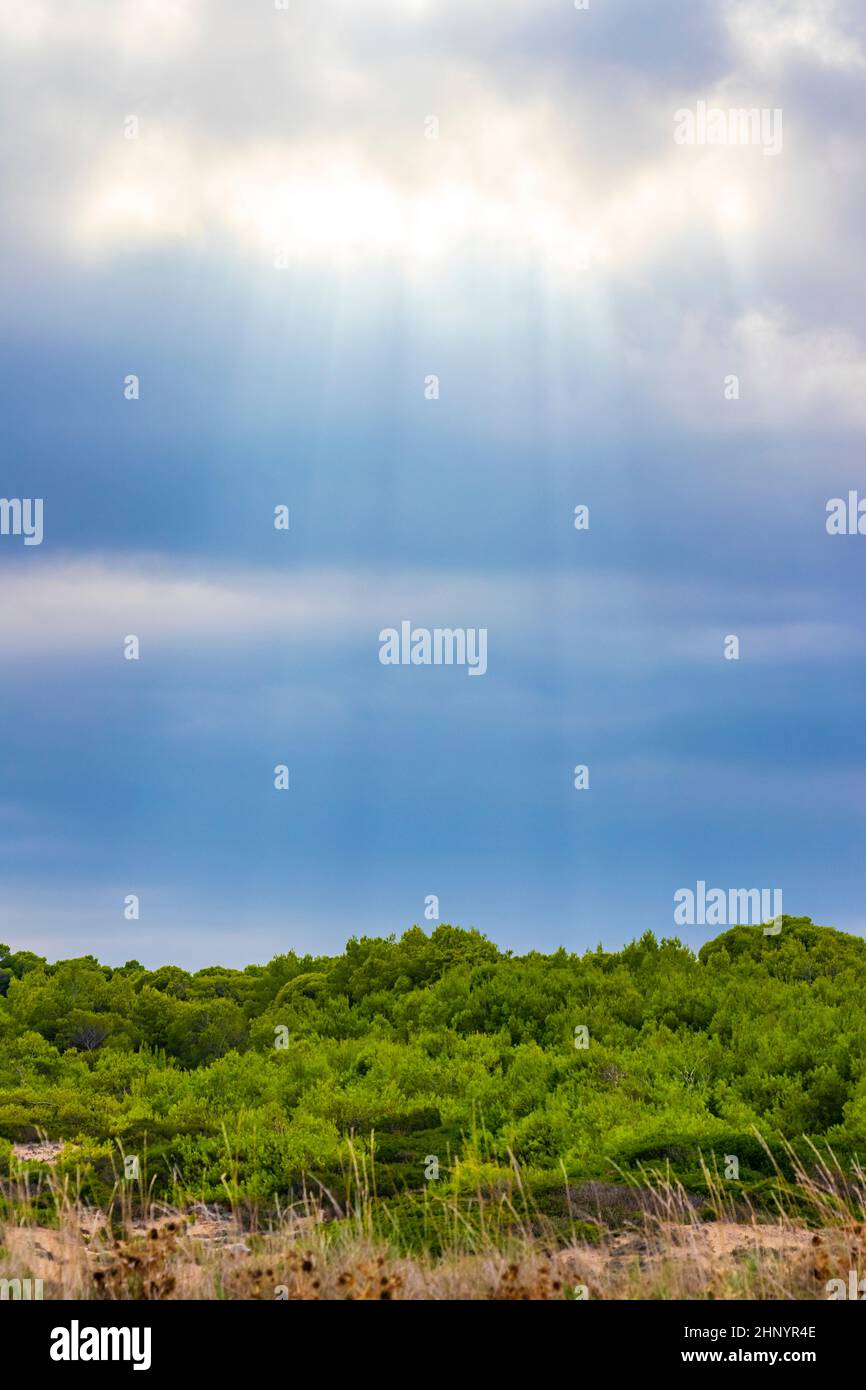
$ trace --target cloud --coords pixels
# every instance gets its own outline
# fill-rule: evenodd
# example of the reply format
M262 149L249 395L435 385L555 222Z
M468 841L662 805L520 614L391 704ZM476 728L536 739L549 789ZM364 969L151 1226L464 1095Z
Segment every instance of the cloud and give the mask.
M849 0L734 0L725 7L727 24L741 62L760 71L777 73L790 61L820 66L842 73L860 73L866 70L866 52L860 39L850 32L856 13Z
M548 663L557 631L571 631L574 640L557 658L582 669L653 668L675 659L687 667L721 665L722 637L736 630L750 659L763 664L795 660L805 649L812 658L850 654L855 629L833 617L827 601L814 591L780 586L770 597L745 583L693 584L685 595L678 579L665 580L621 572L471 574L414 569L391 572L315 568L293 573L260 569L197 571L156 556L144 561L105 557L6 568L0 636L7 666L55 658L59 652L73 652L81 659L121 660L124 636L138 635L143 652L243 649L257 644L278 642L329 649L333 660L366 648L375 671L379 631L407 619L421 626L488 627L491 667L498 654L510 666ZM556 596L548 615L539 615L539 593Z
M206 10L205 0L89 0L85 6L58 5L50 0L29 0L26 6L14 0L0 0L0 36L6 44L16 47L18 60L36 51L53 55L60 49L70 58L79 52L95 56L104 51L114 61L142 65L188 54L194 44L202 39Z
M866 345L856 333L841 325L817 327L795 323L792 313L779 304L746 310L725 324L697 310L682 321L676 374L649 352L637 350L632 364L636 378L673 414L697 427L707 428L711 422L737 430L802 426L814 430L859 429L866 425ZM739 379L739 399L725 398L725 382L733 374ZM836 466L836 460L827 458L827 467Z
M766 167L757 150L703 151L697 160L672 146L673 112L689 96L633 60L620 64L613 98L609 58L580 38L611 30L614 20L511 1L498 11L495 36L483 5L379 2L363 9L342 1L315 8L293 4L286 13L180 0L95 4L73 18L35 2L29 21L3 10L26 98L15 107L25 146L43 151L36 167L10 144L5 155L15 190L7 213L20 237L60 255L129 256L158 246L215 249L268 265L283 251L290 265L356 265L389 258L406 271L472 255L532 268L558 283L574 282L589 266L600 279L649 265L660 252L676 249L685 226L695 241L758 238L771 212ZM762 7L739 5L731 21L741 69L711 74L696 64L693 78L698 97L754 105L748 62L752 29L788 35ZM803 49L847 53L848 12L803 3L791 31ZM582 80L559 67L559 51L568 42ZM800 149L799 180L804 181L821 151ZM141 121L138 140L123 138L128 114ZM440 139L424 138L430 114L440 121ZM543 45L525 55L525 39L542 33Z

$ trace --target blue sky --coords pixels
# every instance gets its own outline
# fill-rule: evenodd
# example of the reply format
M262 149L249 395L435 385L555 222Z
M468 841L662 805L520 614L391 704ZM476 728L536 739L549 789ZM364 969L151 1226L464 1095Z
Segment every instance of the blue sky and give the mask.
M173 0L0 4L2 372L3 496L44 498L43 545L1 536L0 938L57 957L93 952L108 961L246 964L288 949L337 952L350 935L401 933L438 894L441 919L477 928L514 950L615 946L648 929L702 944L711 929L673 927L673 894L684 885L782 888L786 910L863 933L863 538L827 536L826 501L865 486L866 318L858 266L863 222L865 16L854 0L593 2L587 12L555 0L384 0L236 4ZM488 671L380 665L378 632L401 623L488 629ZM675 144L675 113L697 104L782 110L783 150ZM575 764L590 766L590 791L573 790ZM290 531L273 530L275 505L291 507ZM126 634L140 637L141 660L122 659ZM290 791L274 791L273 767L290 767ZM740 636L740 661L723 659L725 635ZM573 529L575 505L590 506L590 530ZM140 920L124 920L126 895L140 896ZM127 374L140 377L140 400L123 398ZM439 400L424 399L427 375L440 377ZM739 376L740 399L724 399L727 375Z

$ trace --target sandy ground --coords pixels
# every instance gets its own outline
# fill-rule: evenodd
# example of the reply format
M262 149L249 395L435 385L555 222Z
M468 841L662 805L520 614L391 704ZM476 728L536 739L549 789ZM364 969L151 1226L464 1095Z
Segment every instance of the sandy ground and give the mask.
M50 1164L54 1163L61 1152L64 1146L61 1142L51 1141L23 1143L13 1143L12 1152L14 1156L21 1160L41 1162Z
M633 1297L644 1280L654 1281L664 1269L686 1296L701 1296L698 1290L710 1287L714 1273L723 1267L730 1271L755 1260L784 1283L787 1270L811 1265L815 1233L767 1224L744 1225L722 1222L659 1227L651 1238L638 1231L613 1234L597 1245L585 1244L566 1248L549 1257L526 1261L516 1279L537 1289L538 1269L543 1266L545 1280L558 1279L557 1289L585 1285L591 1297ZM172 1267L177 1279L171 1297L196 1298L211 1297L213 1264L240 1275L264 1259L279 1269L286 1255L285 1235L273 1237L265 1243L271 1254L255 1256L229 1216L202 1208L189 1222L174 1222L181 1232ZM82 1286L78 1283L111 1260L103 1236L104 1219L98 1212L76 1230L59 1231L41 1227L7 1227L4 1241L11 1265L45 1282L46 1296L60 1296L59 1290ZM501 1283L508 1264L493 1256L463 1257L426 1272L417 1262L403 1259L389 1262L402 1276L403 1297L476 1297L479 1283L490 1289ZM131 1237L147 1235L154 1223L133 1229ZM542 1297L564 1296L549 1290ZM771 1288L763 1296L774 1296Z

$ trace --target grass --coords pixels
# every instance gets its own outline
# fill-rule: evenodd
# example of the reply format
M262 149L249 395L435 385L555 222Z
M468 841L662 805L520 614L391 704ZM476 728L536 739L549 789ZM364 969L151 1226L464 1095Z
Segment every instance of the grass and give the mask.
M773 1178L763 1185L760 1204L705 1163L701 1194L690 1190L666 1167L623 1176L621 1183L571 1183L563 1170L558 1213L552 1216L550 1190L539 1205L525 1174L513 1162L507 1181L469 1188L457 1162L442 1185L392 1200L376 1197L375 1158L351 1145L340 1193L312 1183L299 1202L265 1216L243 1197L227 1171L225 1203L174 1208L154 1200L146 1180L117 1181L111 1202L99 1209L86 1204L75 1181L45 1165L16 1163L4 1188L4 1218L0 1226L0 1279L42 1279L45 1298L99 1299L486 1300L627 1299L827 1299L829 1281L866 1271L866 1180L858 1164L846 1169L831 1152L813 1149L810 1162L789 1147L784 1171L776 1161Z

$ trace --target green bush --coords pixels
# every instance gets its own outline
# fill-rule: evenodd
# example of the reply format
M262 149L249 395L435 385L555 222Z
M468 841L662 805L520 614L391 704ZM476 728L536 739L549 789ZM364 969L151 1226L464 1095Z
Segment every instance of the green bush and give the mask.
M533 1175L558 1221L563 1169L570 1182L662 1168L702 1187L701 1159L723 1175L726 1154L739 1158L742 1189L762 1193L777 1169L791 1173L784 1135L804 1163L815 1162L804 1135L850 1163L866 1148L866 942L799 918L786 918L777 937L744 925L725 932L696 955L676 939L656 940L649 932L619 952L504 954L478 933L442 924L428 935L415 926L399 939L354 938L337 958L287 954L248 970L106 967L91 956L53 963L0 946L0 1147L39 1136L77 1141L57 1166L61 1175L78 1171L93 1190L109 1191L121 1166L118 1146L145 1157L147 1181L157 1196L243 1197L276 1205L322 1183L345 1193L355 1180L351 1154L373 1157L379 1191L432 1200L423 1172L429 1156L439 1160L445 1187L462 1195L478 1184L499 1191L517 1163ZM575 1047L581 1027L588 1030L588 1048Z

